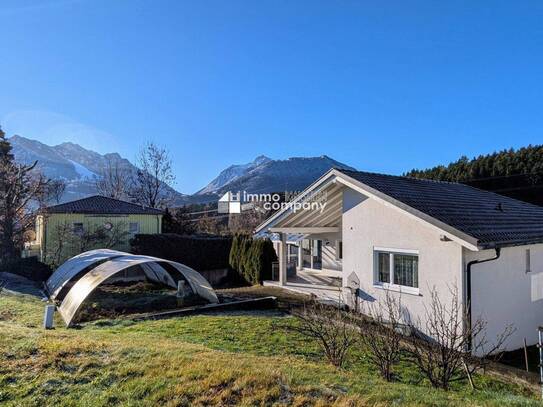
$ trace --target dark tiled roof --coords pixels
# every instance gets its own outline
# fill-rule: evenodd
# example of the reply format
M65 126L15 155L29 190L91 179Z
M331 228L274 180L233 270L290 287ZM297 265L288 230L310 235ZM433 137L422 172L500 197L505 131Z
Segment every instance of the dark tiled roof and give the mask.
M480 246L487 247L500 246L539 242L543 242L543 207L530 204L494 193L477 189L463 184L428 180L337 169L346 175L404 204L452 227L478 240Z
M53 206L47 208L47 213L70 213L93 214L109 214L113 215L142 214L160 214L164 213L160 210L139 205L107 197L97 195Z

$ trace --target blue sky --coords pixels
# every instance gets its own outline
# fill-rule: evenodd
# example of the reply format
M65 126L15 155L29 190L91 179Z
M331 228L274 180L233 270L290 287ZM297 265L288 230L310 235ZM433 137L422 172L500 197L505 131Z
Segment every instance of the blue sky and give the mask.
M2 0L0 7L0 123L10 136L15 133L51 144L69 140L103 153L115 151L132 160L140 144L150 139L168 148L174 161L178 190L187 193L196 191L229 164L248 162L261 153L274 158L327 155L363 170L392 173L449 162L464 154L468 156L543 142L543 1L458 1L288 1L42 0Z

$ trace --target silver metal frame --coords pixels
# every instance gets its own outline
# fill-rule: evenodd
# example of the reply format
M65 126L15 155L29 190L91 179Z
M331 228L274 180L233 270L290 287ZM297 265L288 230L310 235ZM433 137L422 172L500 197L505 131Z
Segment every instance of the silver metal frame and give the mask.
M64 297L58 309L67 326L71 324L84 301L102 282L131 267L140 266L148 279L165 284L177 290L177 284L169 273L160 263L168 263L179 272L180 276L188 282L193 292L212 303L219 303L218 299L213 289L207 280L198 272L180 263L154 257L138 255L109 250L96 250L84 253L69 260L58 269L47 282L47 287L53 300L67 283L72 281L79 273L88 268L90 269L75 282Z

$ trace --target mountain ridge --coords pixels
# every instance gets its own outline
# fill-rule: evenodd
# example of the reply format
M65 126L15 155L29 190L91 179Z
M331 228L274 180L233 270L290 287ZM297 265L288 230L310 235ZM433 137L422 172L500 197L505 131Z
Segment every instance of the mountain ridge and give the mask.
M38 161L37 169L49 178L63 180L66 184L66 189L59 202L64 202L79 199L97 194L96 181L101 173L107 168L108 163L116 165L121 169L130 172L136 171L136 167L127 159L116 153L107 153L103 155L72 142L66 142L51 146L45 144L39 141L26 138L18 135L14 135L8 139L11 143L16 161L25 164L29 164ZM183 204L185 195L171 188L174 204Z
M326 155L315 157L292 157L285 159L273 159L264 155L260 155L248 163L231 165L223 170L205 186L194 194L188 195L172 189L174 207L188 204L216 202L221 195L228 191L246 191L250 193L291 192L302 190L331 168L335 167L349 169L353 168ZM22 163L29 164L38 161L38 169L48 177L54 179L63 179L66 183L66 190L60 202L78 199L97 194L95 182L99 174L107 168L108 163L118 165L122 170L135 171L136 167L128 160L116 152L100 154L72 142L65 142L51 147L39 141L15 135L10 138L16 160Z

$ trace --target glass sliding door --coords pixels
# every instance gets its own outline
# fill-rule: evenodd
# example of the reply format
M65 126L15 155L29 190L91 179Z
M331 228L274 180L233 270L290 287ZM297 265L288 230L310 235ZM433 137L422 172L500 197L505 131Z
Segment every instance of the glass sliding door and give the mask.
M302 248L302 267L306 269L321 270L322 268L322 240L310 239L305 239L301 242Z
M311 247L310 240L306 239L305 239L301 241L302 247L302 267L305 268L311 268Z
M312 268L317 270L321 270L322 268L322 240L311 240L312 254L313 260L313 264Z
M298 262L298 246L293 244L289 244L287 245L288 251L287 266L287 270L288 274L293 275L294 275L297 268Z

